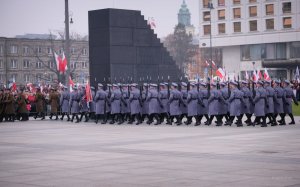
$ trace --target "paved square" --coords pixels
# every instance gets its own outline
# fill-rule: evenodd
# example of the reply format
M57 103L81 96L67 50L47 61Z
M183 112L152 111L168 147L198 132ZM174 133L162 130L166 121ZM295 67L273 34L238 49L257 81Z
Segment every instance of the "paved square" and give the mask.
M229 127L201 126L197 127L191 126L170 126L164 125L156 126L143 124L139 126L133 125L97 125L91 122L76 124L68 122L31 120L27 122L0 123L0 186L6 187L15 186L66 186L135 187L171 187L178 186L182 187L223 186L254 187L267 186L289 186L293 187L300 186L300 117L296 118L297 125L291 126L281 126L264 128L258 127Z

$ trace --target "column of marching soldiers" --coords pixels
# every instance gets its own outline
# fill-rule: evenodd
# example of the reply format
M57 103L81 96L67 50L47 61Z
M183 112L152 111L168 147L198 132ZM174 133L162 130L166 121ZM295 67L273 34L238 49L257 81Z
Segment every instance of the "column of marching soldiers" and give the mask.
M80 87L74 86L70 93L64 85L58 90L52 87L50 93L42 91L38 86L34 95L34 100L36 111L33 118L44 120L47 112L47 106L49 104L50 120L59 120L58 115L61 114L60 121L66 117L68 121L78 123L83 121L83 116L85 122L92 120L96 123L107 124L121 124L125 123L138 125L143 123L159 125L165 122L169 125L175 124L180 125L184 124L189 125L193 123L196 127L201 124L205 117L204 125L210 125L214 123L218 126L226 125L231 126L234 122L239 128L245 124L249 126L261 125L261 127L281 125L286 125L286 116L289 116L291 120L290 124L296 124L292 112L292 103L298 104L294 95L289 81L243 81L215 82L209 83L196 81L175 83L166 82L155 84L151 83L135 84L137 83L125 84L97 84L98 88L91 87L92 101L87 101L87 93L84 86ZM0 90L0 122L17 120L24 121L28 120L28 103L24 88L18 90L18 94L13 94L10 89ZM247 119L242 122L243 117Z

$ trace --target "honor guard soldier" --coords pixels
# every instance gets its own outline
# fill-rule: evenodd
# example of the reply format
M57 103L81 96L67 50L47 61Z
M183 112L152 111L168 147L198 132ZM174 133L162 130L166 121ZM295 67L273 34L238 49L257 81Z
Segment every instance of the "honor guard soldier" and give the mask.
M168 124L172 125L173 119L176 118L177 122L176 121L177 125L181 125L180 117L182 113L180 108L180 104L184 104L183 100L182 99L182 94L178 89L178 84L174 83L172 83L172 89L170 93L169 104L170 102L170 118Z
M96 93L95 91L95 87L91 86L91 90L92 100L88 103L89 107L89 114L88 119L95 119L95 103L94 98Z
M97 124L99 119L102 119L102 122L100 123L104 124L106 123L105 121L106 107L105 107L108 100L107 95L109 94L103 90L103 86L100 82L98 85L98 89L96 93L94 98L95 106L95 113L96 117L95 122Z
M27 103L25 94L24 93L24 89L21 89L18 94L17 98L17 102L18 106L17 111L20 117L21 117L20 121L25 121L29 120L28 117Z
M210 123L209 122L208 111L208 91L206 87L207 87L207 84L204 82L200 82L199 99L200 100L202 101L201 104L198 104L199 123L194 126L197 126L201 124L201 121L203 117L204 115L206 119L205 125L206 124Z
M208 99L208 113L210 116L209 122L206 124L209 125L212 123L214 117L216 117L217 121L217 126L221 126L222 124L220 117L220 107L221 105L225 105L225 101L220 91L216 89L216 83L211 83L211 87L210 96Z
M180 107L182 113L180 117L180 121L183 121L181 120L185 117L187 117L187 112L188 114L187 107L187 97L188 93L187 88L187 83L183 82L181 82L181 87L182 99L184 104L181 104Z
M195 83L190 83L191 88L188 92L187 99L187 121L185 123L186 125L190 125L192 123L192 119L195 118L196 122L196 124L199 123L198 115L198 106L199 100L197 88Z
M149 110L148 108L149 115L149 119L146 123L150 125L152 123L154 118L156 119L156 123L155 125L161 124L160 119L158 113L159 115L160 108L164 107L163 106L160 100L157 89L158 84L150 84L150 90L148 92L147 99L146 99L149 104Z
M4 96L5 112L5 119L6 121L10 121L14 122L15 118L15 112L14 101L14 97L10 91L10 90L11 89L7 88L6 87Z
M53 88L51 88L50 91L49 97L49 101L51 108L50 117L49 117L51 120L54 114L56 116L55 120L58 120L58 116L59 100L59 96L55 89Z
M149 104L147 100L147 98L149 90L149 85L148 83L144 83L143 85L142 98L142 113L141 111L142 117L142 121L144 121L146 117L147 117L149 121Z
M69 91L68 91L66 86L63 86L62 88L62 92L60 98L60 103L62 115L60 119L63 120L65 115L67 116L67 121L70 121L70 115L69 117L70 108L70 104L69 106L70 100L70 95Z
M88 120L88 114L89 110L87 100L86 91L84 86L82 87L80 92L78 92L80 96L80 113L81 115L79 121L82 121L84 115L85 119L85 122L88 122L89 118Z
M168 102L168 96L167 83L160 83L160 87L159 96L162 106L161 108L160 106L160 119L161 123L164 122L165 117L167 120L168 118L169 107Z
M112 90L111 91L112 87L112 85L111 84L107 84L107 87L105 92L107 93L107 98L105 106L105 118L103 122L106 123L109 118L110 120L111 115L110 117L111 111L111 99L110 101Z
M284 113L289 115L291 119L290 125L294 125L295 124L294 117L292 113L292 103L294 100L294 102L298 107L298 103L296 99L292 89L290 85L290 83L287 79L284 83Z
M36 109L36 116L35 114L34 119L38 118L38 116L40 116L42 121L43 120L45 119L44 106L45 108L45 97L43 93L42 93L40 88L38 87L35 89L37 90L35 95Z
M129 98L130 94L129 85L125 84L124 83L121 87L121 91L122 95L121 100L122 101L121 104L121 118L120 122L121 124L125 122L123 121L127 121L128 118L129 120L130 112L130 105Z
M220 121L221 123L224 116L227 121L229 118L229 111L228 102L227 102L229 98L229 93L227 85L225 82L221 82L220 85L220 90L221 94L225 101L225 103L221 103L220 108L220 114L219 112L220 117Z
M120 122L120 117L121 107L120 109L121 101L121 92L118 85L117 84L113 84L113 89L110 100L111 102L111 119L110 124L114 124L116 121L116 120Z
M282 83L278 80L277 79L274 83L275 98L274 107L274 118L276 119L279 114L281 118L279 125L286 125L285 119L284 116L285 116L284 111L283 102L284 92L283 88L281 88L280 84Z
M261 125L261 127L267 127L266 120L265 111L267 110L264 108L268 107L267 100L267 93L265 89L263 87L263 82L261 81L257 81L256 85L257 87L255 91L255 95L254 102L255 104L254 113L256 117L254 123L254 125L258 124L262 124ZM261 123L261 119L262 119L262 123Z
M77 86L75 86L73 87L73 91L70 95L70 107L72 116L71 121L72 123L74 119L76 116L76 122L74 123L79 123L79 119L78 114L80 110L79 104L80 100L80 95L78 93Z
M248 82L243 80L242 82L241 80L241 90L243 93L244 102L242 102L241 112L242 114L241 118L243 118L244 113L248 119L244 122L249 126L252 125L251 117L252 115L251 106L253 109L252 104L253 102L252 93L248 86Z
M265 81L264 83L267 94L267 101L269 106L270 107L266 108L266 116L268 117L269 121L267 124L273 124L270 126L276 126L277 124L277 122L274 115L274 100L276 99L275 96L275 92L274 88L271 87L271 81Z
M133 83L132 85L131 83L131 89L129 98L130 106L130 111L131 117L129 121L129 124L133 124L135 117L137 121L136 125L138 125L142 123L141 117L142 101L140 90L137 88L137 84Z
M229 106L230 118L227 124L225 125L229 125L231 126L233 122L235 117L237 117L237 127L241 127L243 126L241 117L242 103L244 103L243 98L244 95L242 91L241 91L237 88L238 84L239 83L232 81L234 82L230 82L231 87L231 91L230 96L228 100Z

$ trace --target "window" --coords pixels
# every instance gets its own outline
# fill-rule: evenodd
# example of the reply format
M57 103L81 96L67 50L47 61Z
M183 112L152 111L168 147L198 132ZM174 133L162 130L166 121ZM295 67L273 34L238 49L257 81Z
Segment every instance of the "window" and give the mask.
M264 52L262 55L262 57L269 60L276 59L286 59L286 43L269 43L271 44L266 44L263 46Z
M225 0L218 0L218 6L225 6Z
M0 54L4 53L3 52L3 45L0 45Z
M203 13L203 21L210 21L210 12L208 11L204 12Z
M24 74L24 80L26 83L30 82L30 74Z
M29 52L29 47L28 46L24 46L23 49L23 54L28 54Z
M276 46L276 59L286 59L286 43L277 43Z
M15 69L17 68L17 60L13 59L11 59L10 66L10 68Z
M74 55L75 53L75 48L71 48L71 54Z
M53 67L54 69L54 63L52 61L48 61L48 67L52 69Z
M4 66L3 61L4 60L0 59L0 69L3 69Z
M23 68L29 68L29 64L30 64L29 60L23 60Z
M204 34L205 35L210 35L211 26L209 25L205 25L203 26Z
M220 20L224 20L225 18L225 10L218 10L218 19Z
M257 15L257 6L250 6L249 9L249 17L256 17Z
M240 0L233 0L233 4L240 4Z
M36 49L36 53L40 53L38 54L42 53L42 48L39 46L37 46Z
M225 24L226 23L222 23L218 24L218 30L219 34L225 34L226 33Z
M42 80L42 74L37 74L36 76L36 80L37 82L41 82Z
M239 8L233 8L233 12L234 16L235 19L240 18L241 18L241 9Z
M266 19L266 30L274 30L274 19Z
M51 47L47 47L47 52L48 54L52 54L52 48Z
M54 80L54 76L55 75L51 74L49 76L49 81L53 82L52 81Z
M260 60L262 55L261 56L262 52L261 45L244 45L246 46L241 46L241 60L244 61L256 60Z
M249 3L256 3L258 1L256 0L249 0Z
M208 8L209 0L203 0L203 8Z
M300 43L299 41L297 42L292 42L290 45L290 57L293 58L300 58Z
M291 2L285 2L283 3L282 4L282 10L284 14L287 13L291 13Z
M292 28L292 18L290 17L287 17L283 18L283 28Z
M274 15L274 5L272 4L267 4L266 7L266 15Z
M36 68L39 69L43 68L42 67L42 62L37 62L36 64Z
M10 53L14 54L18 53L18 47L15 45L11 45L10 48Z
M71 62L70 67L71 65L71 69L76 69L76 62Z
M17 74L11 74L10 79L11 81L16 82L17 78Z
M86 61L84 62L82 62L82 68L85 69L87 68L88 64Z
M257 31L257 20L251 20L253 21L249 21L250 32L251 31Z
M5 75L0 74L0 82L3 83L5 79L4 76Z
M87 49L85 47L82 51L82 55L87 55Z
M241 22L235 22L233 23L234 31L235 33L240 32L241 32Z

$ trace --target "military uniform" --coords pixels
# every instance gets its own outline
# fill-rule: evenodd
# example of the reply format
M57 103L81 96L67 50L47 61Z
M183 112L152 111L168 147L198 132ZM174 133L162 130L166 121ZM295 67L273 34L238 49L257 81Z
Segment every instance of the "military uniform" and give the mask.
M18 95L17 100L18 107L17 111L20 115L21 119L21 121L27 121L28 119L28 115L27 104L25 94L22 92L21 91Z
M266 104L267 98L267 93L265 89L262 86L263 83L260 81L258 81L257 84L261 85L255 91L255 96L254 101L255 105L254 109L254 113L256 117L255 121L253 121L257 124L261 123L261 119L263 120L262 125L262 127L266 127L267 126L266 123L265 110L266 112L265 107L267 107L267 102Z
M238 84L235 82L231 82L230 84L234 85L234 87L231 91L231 92L230 96L228 100L229 106L229 110L230 116L229 123L226 123L230 125L232 124L235 117L239 118L238 119L237 124L238 127L243 126L242 123L241 119L242 109L242 103L245 103L243 98L244 96L243 92L238 89L237 86Z
M103 86L100 82L98 85L98 89L94 98L95 105L95 109L96 119L95 121L97 125L99 119L101 118L103 119L102 123L104 124L105 122L105 118L106 110L105 112L106 107L105 106L107 101L107 97L108 93L103 90Z
M168 99L168 90L164 87L166 87L166 84L162 83L160 84L161 88L159 92L159 96L161 103L162 107L158 108L160 109L160 121L163 122L165 118L168 119L169 106Z
M275 120L274 113L274 100L276 99L275 96L275 91L271 86L271 81L266 81L265 83L266 87L265 87L267 94L267 98L268 106L270 106L265 108L266 110L266 115L269 119L270 122L268 123L272 123L272 127L273 126L277 125L276 118Z
M129 99L130 105L131 118L129 122L129 124L132 124L134 120L134 118L137 118L137 125L141 123L141 117L142 103L140 95L140 90L136 88L137 84L132 84L131 86L132 88Z
M50 118L51 120L53 115L57 116L56 117L55 120L58 120L58 116L59 100L59 96L57 92L52 89L52 91L49 95L49 101L51 108Z
M158 115L160 110L163 106L160 100L159 95L157 89L157 85L155 84L151 84L151 87L148 93L146 100L148 102L149 106L148 113L149 111L149 119L146 123L150 125L153 121L153 118L155 118L157 122L156 121L156 125L161 124L160 119Z
M290 86L290 82L289 81L285 81L284 94L284 113L289 115L291 119L291 122L288 124L292 125L295 124L294 117L292 113L292 102L294 101L295 104L298 105L298 103L293 92L293 90Z
M81 115L80 117L80 121L82 121L84 115L85 117L85 122L87 122L89 120L88 115L89 109L87 99L85 87L82 87L82 90L79 92L80 96L80 111Z
M9 121L14 121L15 116L15 112L14 101L15 103L14 97L10 91L9 92L9 88L4 95L4 99L3 103L5 104L5 109L4 111L5 115L5 119Z
M70 121L69 113L70 111L70 104L69 106L70 100L70 94L68 90L67 90L65 86L63 93L62 91L60 98L60 103L62 115L60 119L63 120L64 116L67 115L67 121Z
M253 102L252 93L250 89L247 86L248 83L246 81L242 81L242 85L241 92L242 90L244 97L243 95L244 100L243 100L241 109L242 111L242 116L244 113L247 117L247 120L245 122L246 124L251 125L252 123L251 118L253 111Z
M41 116L41 120L45 119L44 106L45 108L44 104L45 106L45 98L43 94L41 92L39 88L38 89L38 90L35 95L36 109L36 114L34 118L36 119L38 116L39 115Z
M199 95L199 99L201 102L201 104L198 104L198 108L199 120L200 123L195 125L200 125L201 123L201 119L202 121L203 116L205 116L207 121L206 120L205 124L208 124L209 120L208 113L208 98L209 94L207 88L205 88L206 84L207 83L201 82L200 85Z
M284 112L283 102L284 92L283 88L280 87L279 84L280 86L280 81L275 81L276 86L274 87L275 95L274 110L275 116L275 120L276 118L279 114L281 118L280 125L284 125L286 124L284 118L285 115Z
M4 95L3 90L0 90L0 122L2 122L4 118L4 112L5 108L4 97L5 99Z
M112 94L110 99L111 103L111 119L112 117L110 124L114 124L116 119L115 119L116 117L118 121L120 120L121 104L121 95L122 97L120 89L119 90L118 85L114 84L113 87L113 89Z
M126 85L123 85L121 89L122 89L121 95L122 93L121 100L121 119L120 123L123 123L128 117L129 119L130 109L130 105L129 98L130 94L128 89L128 85L124 84Z
M217 126L223 125L220 119L220 114L221 114L220 110L221 105L225 105L225 101L223 97L221 92L220 91L216 89L216 85L217 84L213 83L210 85L212 86L212 90L210 92L210 97L208 99L208 113L210 116L209 122L206 124L209 125L212 123L214 117L218 118L217 119Z
M187 107L187 98L188 94L187 87L187 83L183 82L181 84L181 92L182 96L183 104L180 105L180 109L182 113L180 117L181 122L183 118L186 117L187 117L188 110Z
M78 92L76 87L73 87L74 91L70 94L70 106L72 117L71 121L72 123L74 119L76 116L76 123L79 123L79 119L78 114L80 111L79 103L80 101L80 96Z
M170 96L169 100L170 106L170 116L171 118L168 124L172 124L173 119L176 118L177 122L177 125L181 125L180 116L182 114L180 106L181 104L185 104L184 103L182 99L182 93L177 89L178 85L176 83L172 83L173 88L170 92Z
M187 125L191 124L193 116L196 120L196 124L198 121L198 117L197 119L198 113L198 104L199 100L197 88L196 89L195 84L192 83L191 85L192 89L188 91L187 100L187 114L188 118L186 122Z

